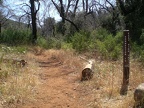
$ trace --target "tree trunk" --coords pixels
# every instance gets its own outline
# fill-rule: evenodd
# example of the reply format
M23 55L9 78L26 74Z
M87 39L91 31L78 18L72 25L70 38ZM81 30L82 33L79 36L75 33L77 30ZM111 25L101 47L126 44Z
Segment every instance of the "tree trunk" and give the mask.
M34 0L30 0L31 8L31 12L32 26L32 43L35 44L37 39L37 30L36 17L35 7Z
M59 8L61 8L60 11L61 11L60 14L60 15L62 19L62 34L65 35L65 29L66 31L65 24L65 12L63 4L63 0L59 0L60 2L61 7Z
M62 29L61 33L64 35L66 30L65 23L65 21L67 21L72 25L74 26L77 31L79 31L79 29L75 23L74 24L73 20L70 20L67 18L68 10L70 6L70 2L69 0L68 7L66 10L66 14L65 11L63 1L64 0L59 0L60 4L60 9L58 4L57 4L52 0L51 0L59 13L61 18L62 18ZM77 0L76 3L74 12L77 12L76 11L79 0ZM75 14L76 13L74 13L74 14Z

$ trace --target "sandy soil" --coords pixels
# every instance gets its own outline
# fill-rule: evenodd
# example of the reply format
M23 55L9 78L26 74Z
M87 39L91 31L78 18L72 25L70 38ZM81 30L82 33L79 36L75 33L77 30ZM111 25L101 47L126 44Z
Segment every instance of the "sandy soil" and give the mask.
M29 102L27 102L24 104L16 107L25 108L86 108L86 104L83 100L80 94L80 73L77 72L65 63L65 64L61 61L54 57L50 56L39 55L34 57L35 61L38 63L40 70L39 74L38 75L40 83L37 88L36 92L35 101Z
M15 108L132 108L134 103L133 96L134 89L136 86L136 84L132 82L134 81L138 83L142 82L144 78L143 77L142 75L137 73L140 68L133 63L131 67L135 67L136 68L131 68L132 75L131 77L129 90L127 95L121 96L119 93L121 87L122 77L122 66L120 61L111 62L106 61L96 60L95 66L96 68L94 76L90 81L86 81L82 82L80 81L81 77L81 72L83 68L83 66L86 61L82 60L78 57L80 55L75 55L69 52L64 52L60 50L56 51L57 50L50 50L52 51L47 51L43 54L37 55L32 55L30 59L28 60L32 60L38 65L39 71L36 75L38 77L38 81L39 83L36 87L35 93L36 91L35 97L34 95L35 100L28 101L23 103L22 105L19 105ZM141 76L137 78L136 80L136 76Z

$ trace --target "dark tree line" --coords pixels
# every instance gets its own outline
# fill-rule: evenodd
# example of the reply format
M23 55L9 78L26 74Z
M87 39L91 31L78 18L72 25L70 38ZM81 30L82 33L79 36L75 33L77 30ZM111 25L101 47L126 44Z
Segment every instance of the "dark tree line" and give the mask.
M117 0L118 6L121 13L123 15L124 19L123 18L125 25L125 29L129 29L130 31L131 38L133 41L137 41L140 44L142 44L140 38L142 31L142 30L144 27L144 2L143 0L125 0L125 2L122 0Z

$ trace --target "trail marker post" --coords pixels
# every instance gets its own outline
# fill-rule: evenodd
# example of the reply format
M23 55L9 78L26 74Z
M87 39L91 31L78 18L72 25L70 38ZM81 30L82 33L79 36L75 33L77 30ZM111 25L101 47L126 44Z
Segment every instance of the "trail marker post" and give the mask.
M123 81L120 93L122 95L126 95L127 93L129 82L129 75L130 71L129 73L130 61L129 63L130 55L130 50L129 39L130 41L129 36L129 30L124 30L123 33L124 37L123 35Z

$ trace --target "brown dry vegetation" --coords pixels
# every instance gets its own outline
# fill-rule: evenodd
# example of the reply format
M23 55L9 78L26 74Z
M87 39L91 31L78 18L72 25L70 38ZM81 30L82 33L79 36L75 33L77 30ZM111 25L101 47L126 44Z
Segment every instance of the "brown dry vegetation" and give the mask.
M134 104L133 95L134 90L140 83L144 82L144 68L140 63L135 60L131 59L130 66L130 81L128 93L127 95L123 96L119 94L121 86L122 80L122 60L116 61L106 61L102 60L98 57L92 56L97 61L95 62L94 77L89 81L80 82L81 72L84 65L83 65L86 61L82 60L79 56L86 57L83 55L78 55L74 51L54 50L41 50L38 48L36 52L38 55L34 51L30 51L24 55L17 55L21 58L27 60L28 64L23 68L13 68L13 66L8 64L1 63L0 66L1 69L0 72L6 71L10 74L4 79L1 77L0 93L1 97L0 99L1 105L0 107L9 108L64 108L68 107L73 108L132 108ZM11 58L16 56L14 55L6 55ZM15 71L19 71L16 73L15 75ZM43 51L39 53L38 51ZM85 58L89 58L88 56Z
M21 103L21 104L28 100L32 100L34 99L34 95L33 91L35 90L35 87L38 83L38 77L36 76L37 70L38 72L36 63L30 60L28 60L29 63L24 67L23 67L17 63L13 63L14 59L15 61L18 60L23 59L27 61L28 58L23 54L9 53L3 55L1 51L0 56L1 54L0 67L0 108L9 108L14 107L18 104Z

